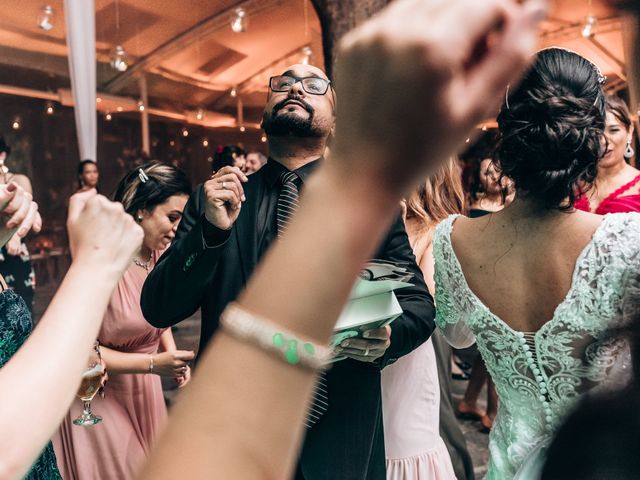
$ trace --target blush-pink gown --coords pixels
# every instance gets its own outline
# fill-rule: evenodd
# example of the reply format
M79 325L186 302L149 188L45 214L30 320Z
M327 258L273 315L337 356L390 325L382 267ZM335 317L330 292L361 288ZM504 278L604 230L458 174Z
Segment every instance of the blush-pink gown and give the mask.
M133 479L147 456L154 440L165 423L167 414L160 377L153 374L120 374L109 372L104 399L97 395L92 402L92 412L104 418L101 423L91 426L74 426L71 421L82 413L81 400L74 401L71 408L53 439L54 446L60 472L65 480L122 480ZM153 327L145 321L140 306L141 290L147 274L144 269L132 264L118 284L111 298L99 336L100 344L123 352L152 354L158 351L160 337L164 330Z

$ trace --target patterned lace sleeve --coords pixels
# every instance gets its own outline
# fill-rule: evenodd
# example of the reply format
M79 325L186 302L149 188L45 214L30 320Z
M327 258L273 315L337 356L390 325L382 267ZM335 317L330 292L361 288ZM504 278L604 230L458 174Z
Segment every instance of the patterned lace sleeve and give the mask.
M452 215L438 225L433 240L433 252L435 263L435 271L434 275L435 285L436 319L436 324L450 344L456 348L467 348L475 343L475 337L464 320L471 312L463 306L467 303L463 301L464 289L458 278L461 273L451 246L451 235L452 225L458 215Z

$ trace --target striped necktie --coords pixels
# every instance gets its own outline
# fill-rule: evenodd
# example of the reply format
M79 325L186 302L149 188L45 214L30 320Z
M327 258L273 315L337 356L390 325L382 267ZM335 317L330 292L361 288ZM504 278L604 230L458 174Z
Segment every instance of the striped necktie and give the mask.
M277 229L278 237L282 236L286 231L293 215L298 206L299 200L299 186L300 179L296 173L290 171L286 171L280 176L281 188L277 204ZM313 394L312 403L306 418L305 424L309 429L317 422L327 409L328 405L326 374L321 372Z

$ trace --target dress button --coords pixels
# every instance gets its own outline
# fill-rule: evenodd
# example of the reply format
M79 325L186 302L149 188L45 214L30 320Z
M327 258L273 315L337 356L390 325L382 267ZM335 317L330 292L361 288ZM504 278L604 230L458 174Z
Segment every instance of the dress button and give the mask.
M545 394L547 393L547 389L543 387L543 388L540 389L540 393L544 395Z
M540 374L541 372L539 368L538 367L534 367L536 368L533 368L533 372L536 376Z
M546 398L544 395L540 395L539 398L540 401L543 402L547 399Z
M546 382L542 381L541 382L540 380L539 385L541 388L546 388Z
M527 349L525 354L527 357L528 358L532 358L533 356L532 352Z
M546 422L550 425L553 419L551 415L547 415L546 418Z
M543 382L543 380L544 380L542 376L538 375L536 377L537 382Z

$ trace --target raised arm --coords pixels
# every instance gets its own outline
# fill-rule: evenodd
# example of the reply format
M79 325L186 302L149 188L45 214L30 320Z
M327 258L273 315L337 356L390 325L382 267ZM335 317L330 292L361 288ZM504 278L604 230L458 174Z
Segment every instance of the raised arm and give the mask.
M337 117L338 130L332 156L306 187L299 210L282 239L273 246L238 302L243 310L325 346L359 269L374 250L391 221L401 196L413 187L413 183L464 140L469 130L497 104L505 86L525 64L535 44L535 27L541 16L530 1L522 5L501 0L457 0L399 0L344 39L335 82L342 102ZM145 479L175 479L188 470L191 478L229 478L289 478L303 433L303 419L316 376L311 370L291 365L253 343L240 341L223 330L214 337L200 363L198 373L175 406L171 420L141 477Z
M48 308L32 334L22 347L0 371L0 388L8 394L0 396L0 478L22 478L59 425L75 395L92 344L95 339L111 293L142 241L142 231L120 207L90 191L85 196L94 195L85 206L70 205L71 214L69 220L69 237L74 246L74 261ZM75 202L85 201L86 197L76 197Z

